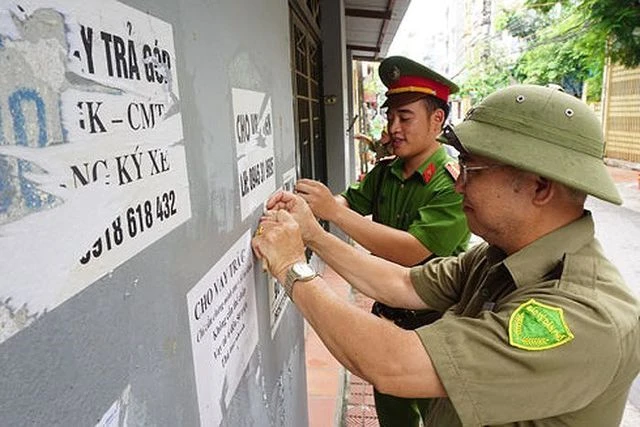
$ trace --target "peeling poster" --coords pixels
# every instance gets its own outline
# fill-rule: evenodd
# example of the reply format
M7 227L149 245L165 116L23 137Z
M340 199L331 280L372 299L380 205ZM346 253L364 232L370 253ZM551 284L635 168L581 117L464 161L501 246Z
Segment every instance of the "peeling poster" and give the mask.
M0 2L0 203L0 343L30 324L35 318L53 309L164 236L191 217L191 211L176 69L176 55L171 24L115 1L89 0L76 1L44 0L5 1Z

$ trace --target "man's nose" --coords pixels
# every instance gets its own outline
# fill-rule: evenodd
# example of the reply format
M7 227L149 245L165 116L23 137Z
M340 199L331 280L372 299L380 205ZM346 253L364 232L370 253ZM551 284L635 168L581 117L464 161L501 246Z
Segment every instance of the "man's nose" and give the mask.
M394 132L400 132L399 121L397 118L390 118L388 122L388 128L389 134L393 135Z

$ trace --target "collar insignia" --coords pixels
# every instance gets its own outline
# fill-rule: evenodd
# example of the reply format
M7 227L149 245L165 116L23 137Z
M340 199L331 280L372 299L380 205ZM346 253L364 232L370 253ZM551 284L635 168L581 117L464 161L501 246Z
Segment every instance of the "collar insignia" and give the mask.
M459 166L456 162L447 162L449 163L445 164L445 168L454 181L457 181L458 177L460 173Z
M549 306L538 302L534 299L530 300L522 304L511 314L509 322L509 342L512 346L526 350L534 351L550 349L564 344L572 340L574 336L565 321L563 311L561 308Z
M434 164L430 163L425 169L422 174L425 184L428 184L432 178L435 173L436 169Z

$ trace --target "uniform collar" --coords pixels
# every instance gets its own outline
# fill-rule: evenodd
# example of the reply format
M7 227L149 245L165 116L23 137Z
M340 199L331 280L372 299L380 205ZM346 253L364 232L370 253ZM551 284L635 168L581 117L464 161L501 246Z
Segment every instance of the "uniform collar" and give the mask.
M513 278L515 285L519 287L532 283L537 283L544 280L553 271L560 266L565 254L576 252L594 239L594 223L590 212L585 210L583 216L575 221L540 238L519 251L505 258L503 263Z
M437 166L443 163L447 160L447 155L444 147L440 146L433 154L422 163L410 178L415 176L422 181L425 185L429 183L431 177L435 174ZM402 181L404 181L403 174L403 168L404 160L400 158L397 158L391 162L391 172Z

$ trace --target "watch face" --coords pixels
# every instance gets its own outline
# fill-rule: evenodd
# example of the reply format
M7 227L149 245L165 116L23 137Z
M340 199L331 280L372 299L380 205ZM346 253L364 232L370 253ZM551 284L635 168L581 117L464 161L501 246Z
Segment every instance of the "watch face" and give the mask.
M311 266L306 263L295 263L292 268L294 272L302 278L305 278L315 276L315 272Z

